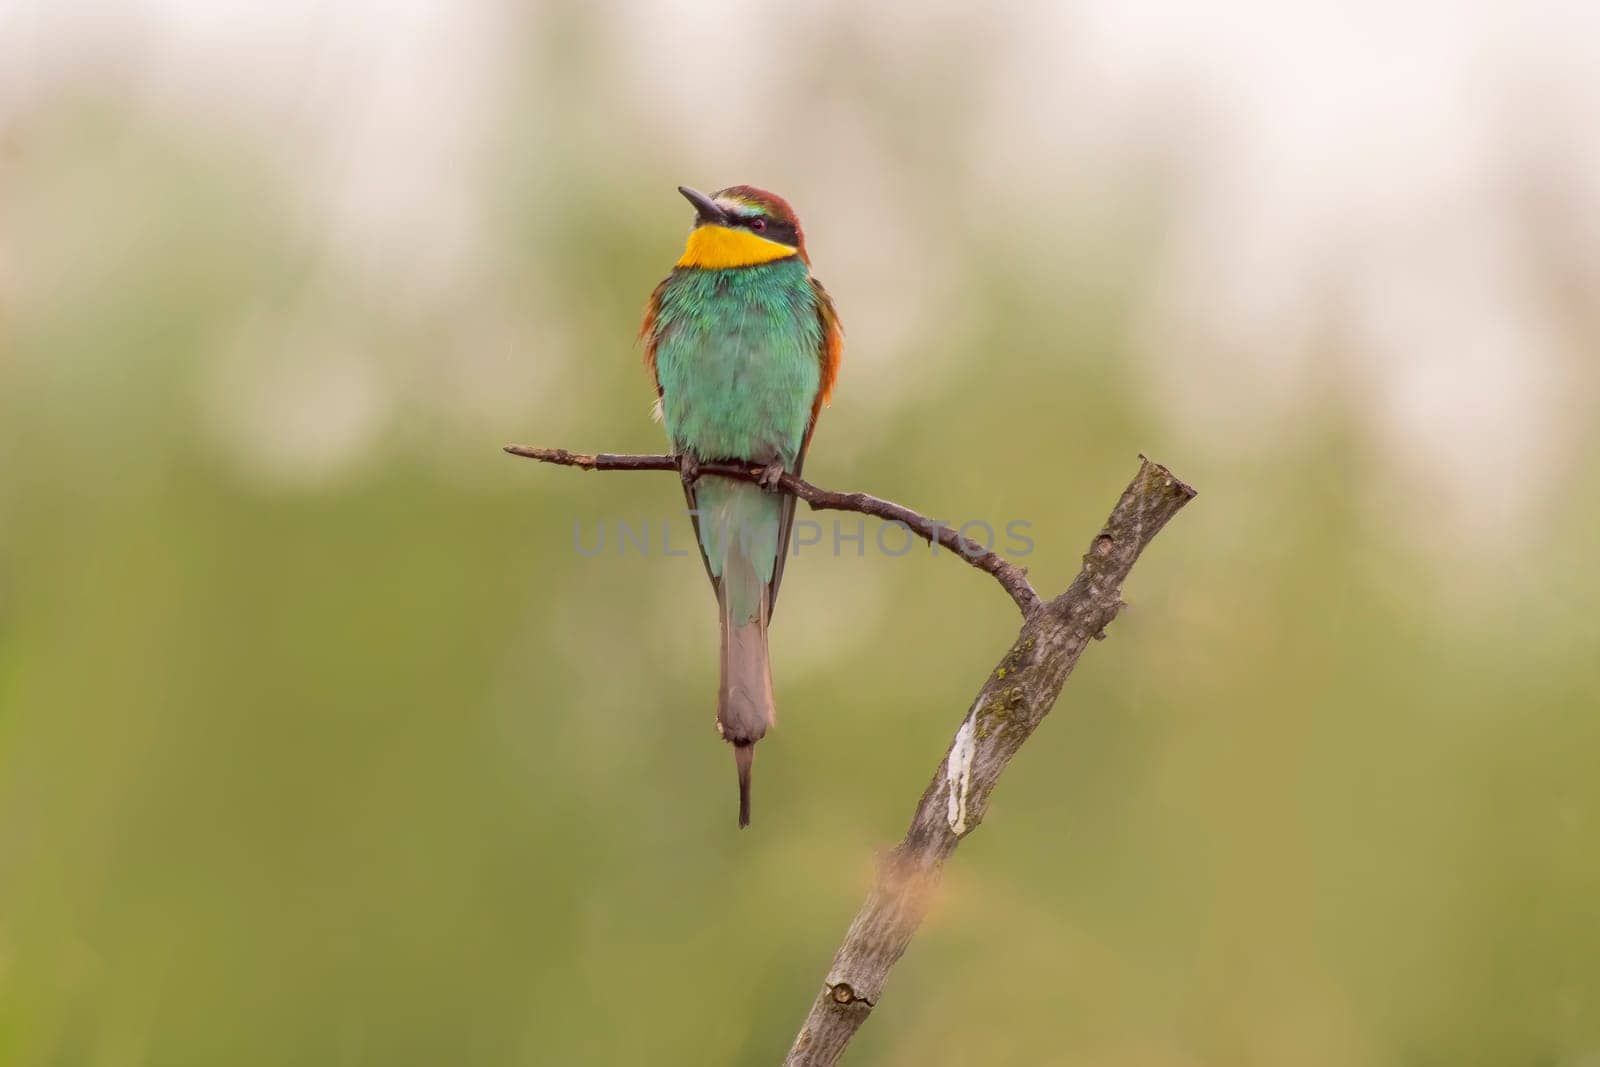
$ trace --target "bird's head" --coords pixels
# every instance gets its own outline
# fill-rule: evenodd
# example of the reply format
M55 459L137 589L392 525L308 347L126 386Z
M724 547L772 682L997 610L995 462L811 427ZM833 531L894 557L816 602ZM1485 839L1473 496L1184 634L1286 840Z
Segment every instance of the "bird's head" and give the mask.
M691 188L680 186L679 191L696 209L696 218L678 267L705 269L723 269L753 266L795 256L808 263L803 232L791 207L782 197L754 187L741 185L727 188L709 196Z

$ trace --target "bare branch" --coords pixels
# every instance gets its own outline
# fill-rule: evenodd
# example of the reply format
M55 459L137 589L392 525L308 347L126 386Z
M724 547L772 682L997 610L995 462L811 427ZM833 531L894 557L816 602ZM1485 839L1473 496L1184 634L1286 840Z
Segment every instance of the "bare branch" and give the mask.
M995 578L1024 612L1024 625L1009 651L986 680L963 719L941 765L922 797L903 840L881 863L875 885L852 922L820 992L787 1057L785 1067L828 1067L836 1062L879 999L889 974L919 927L951 852L981 822L1001 773L1051 709L1085 647L1100 638L1123 606L1121 588L1140 554L1163 526L1197 494L1165 468L1141 456L1141 467L1084 556L1082 568L1068 590L1046 604L1040 600L1020 568L907 507L864 494L827 491L786 473L777 488L807 502L813 509L853 511L900 523L931 543L938 543ZM511 454L588 470L680 470L677 456L590 454L512 445L504 450ZM699 473L757 482L763 468L746 464L700 463Z
M814 510L835 510L861 513L902 525L927 542L941 545L966 562L994 577L1027 617L1041 606L1041 600L1028 581L1025 570L951 529L907 507L860 492L844 493L823 489L785 472L777 482L777 489L804 501ZM503 449L509 454L554 464L601 471L677 471L680 465L676 456L649 454L582 454L566 450L509 445ZM700 476L713 475L755 482L763 471L760 466L719 462L701 462L698 466Z
M1142 465L1086 554L1079 574L1067 591L1029 615L1011 648L985 682L962 721L944 760L921 798L904 839L881 863L875 883L838 949L822 988L785 1061L787 1067L826 1067L835 1063L879 999L891 968L899 960L923 918L945 862L961 840L981 822L1000 774L1052 707L1085 646L1101 636L1122 607L1121 588L1138 556L1155 535L1196 493L1164 468L1141 456Z

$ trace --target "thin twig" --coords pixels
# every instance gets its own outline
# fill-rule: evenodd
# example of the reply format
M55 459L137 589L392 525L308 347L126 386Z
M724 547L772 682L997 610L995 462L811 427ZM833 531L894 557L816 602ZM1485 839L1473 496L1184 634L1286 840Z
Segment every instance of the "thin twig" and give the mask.
M823 986L785 1061L787 1067L831 1067L879 1000L890 970L902 955L923 918L946 861L964 836L980 824L1001 773L1053 706L1067 678L1088 643L1100 637L1122 607L1121 588L1138 556L1155 535L1196 493L1164 468L1141 456L1142 465L1086 554L1078 576L1065 592L1029 615L1010 650L988 677L960 725L945 758L924 793L902 842L882 860L875 883L836 953Z
M837 492L821 488L785 472L777 482L777 489L806 502L814 510L836 510L867 514L902 526L931 544L941 545L966 562L994 577L1027 617L1041 606L1041 600L1028 581L1025 570L958 532L907 507L860 492ZM601 471L678 471L678 457L661 454L584 454L563 450L512 445L504 447L506 453L554 464ZM701 462L698 466L700 476L713 475L755 482L762 473L761 466L716 462Z

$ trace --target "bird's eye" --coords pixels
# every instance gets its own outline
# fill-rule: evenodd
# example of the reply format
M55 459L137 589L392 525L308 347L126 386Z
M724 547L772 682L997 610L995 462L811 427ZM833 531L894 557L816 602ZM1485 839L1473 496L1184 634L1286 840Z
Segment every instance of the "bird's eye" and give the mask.
M767 228L767 223L765 219L757 217L751 220L748 225L751 230L758 233L764 232Z

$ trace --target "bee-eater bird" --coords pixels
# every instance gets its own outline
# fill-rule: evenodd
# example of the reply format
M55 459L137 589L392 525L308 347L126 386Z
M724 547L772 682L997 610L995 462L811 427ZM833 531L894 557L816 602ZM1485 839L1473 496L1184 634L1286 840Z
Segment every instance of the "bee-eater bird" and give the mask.
M657 386L658 410L680 468L699 547L721 611L721 666L716 719L720 736L733 746L739 785L739 826L749 825L752 753L775 719L767 633L784 568L796 500L774 492L782 473L800 474L820 409L827 403L840 362L842 334L830 297L813 277L801 227L790 205L778 195L748 186L732 186L710 196L679 186L697 213L683 253L671 273L650 296L640 335ZM699 462L734 461L762 467L761 484L696 474Z

